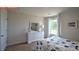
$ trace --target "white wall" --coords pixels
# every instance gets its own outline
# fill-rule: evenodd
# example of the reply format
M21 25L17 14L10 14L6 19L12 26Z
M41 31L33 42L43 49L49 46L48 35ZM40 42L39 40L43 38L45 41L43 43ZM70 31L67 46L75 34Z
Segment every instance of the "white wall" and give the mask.
M79 41L79 25L77 29L75 28L73 29L68 26L68 23L72 21L74 19L78 21L78 26L79 24L79 9L70 9L68 10L63 12L59 15L60 27L60 36L64 38L76 41Z
M28 33L29 23L29 19L30 21L31 22L42 23L43 25L43 18L41 17L34 16L21 13L20 12L8 11L8 45L12 45L18 43L26 42L27 41L26 36L27 31Z
M44 37L48 37L48 17L45 17L44 20Z

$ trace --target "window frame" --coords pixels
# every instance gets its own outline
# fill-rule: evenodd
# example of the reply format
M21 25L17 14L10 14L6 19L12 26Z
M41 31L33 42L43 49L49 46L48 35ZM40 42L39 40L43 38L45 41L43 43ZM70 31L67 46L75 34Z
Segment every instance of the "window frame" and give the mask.
M53 16L55 17L50 17L48 18L49 22L48 20L48 26L49 26L50 19L51 20L56 19L57 21L57 35L55 36L59 36L60 31L59 28L60 25L59 24L58 16ZM50 32L48 32L48 36L54 35L56 34L50 34ZM48 31L50 31L49 28L50 27L48 27Z

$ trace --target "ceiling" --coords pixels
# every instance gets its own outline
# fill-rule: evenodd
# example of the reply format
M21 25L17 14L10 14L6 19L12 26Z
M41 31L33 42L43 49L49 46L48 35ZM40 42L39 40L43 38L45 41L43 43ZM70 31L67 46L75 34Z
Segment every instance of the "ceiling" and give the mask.
M58 14L63 11L67 9L67 7L19 7L14 11L25 13L31 15L43 17L53 16Z

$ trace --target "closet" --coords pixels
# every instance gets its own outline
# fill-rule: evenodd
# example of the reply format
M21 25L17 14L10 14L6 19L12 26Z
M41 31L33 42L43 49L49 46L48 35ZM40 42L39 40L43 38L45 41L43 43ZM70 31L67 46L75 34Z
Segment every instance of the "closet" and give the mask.
M3 9L1 10L0 11L0 51L2 51L6 49L7 45L7 11Z

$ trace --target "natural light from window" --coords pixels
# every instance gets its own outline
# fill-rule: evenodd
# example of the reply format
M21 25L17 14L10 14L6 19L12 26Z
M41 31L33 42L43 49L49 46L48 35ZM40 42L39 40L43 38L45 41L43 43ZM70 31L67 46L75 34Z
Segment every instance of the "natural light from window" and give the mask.
M55 19L49 19L49 35L58 35L58 21L55 17Z

